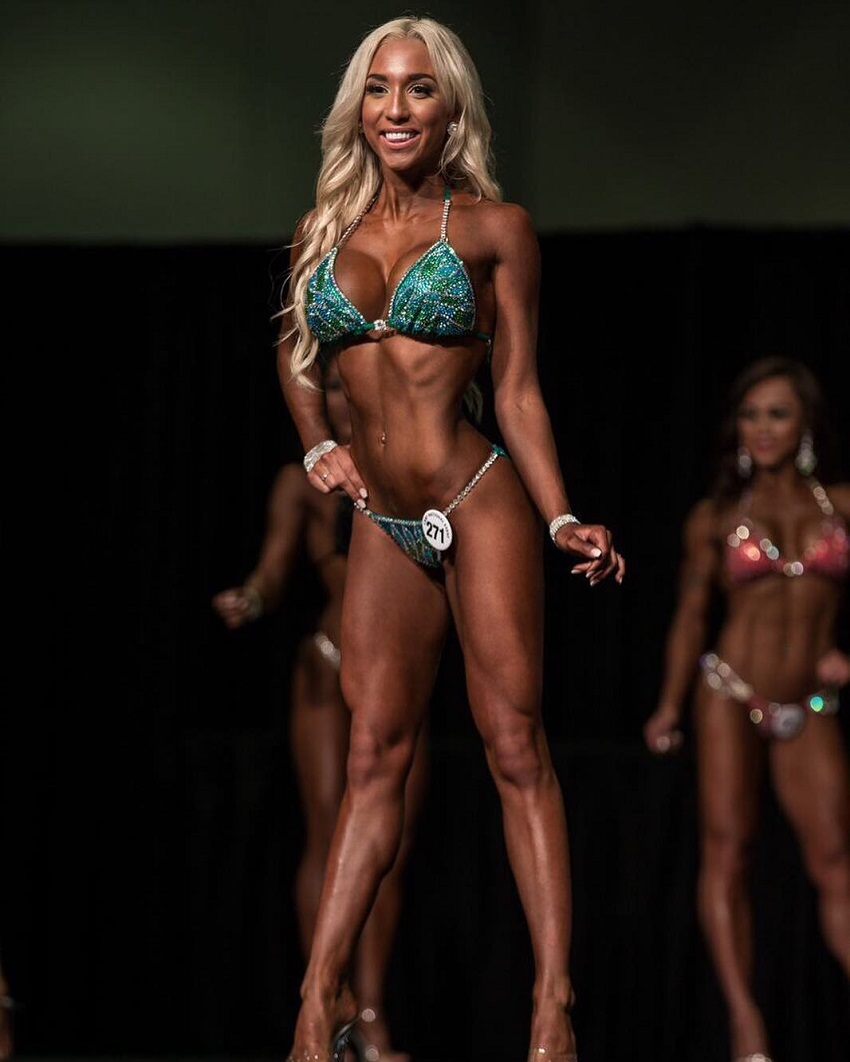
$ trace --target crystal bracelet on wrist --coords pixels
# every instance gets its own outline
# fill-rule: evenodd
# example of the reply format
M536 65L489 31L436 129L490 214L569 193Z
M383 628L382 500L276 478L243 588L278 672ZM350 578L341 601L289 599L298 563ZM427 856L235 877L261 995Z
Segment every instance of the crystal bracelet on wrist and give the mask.
M264 602L262 596L257 588L249 583L242 586L242 594L246 601L247 609L247 616L249 620L256 620L263 614L264 608Z
M317 444L306 453L303 459L303 463L305 470L309 473L317 462L322 457L337 447L337 442L331 439L326 439Z
M555 517L549 524L549 531L550 537L555 544L557 533L564 525L571 523L580 523L581 521L572 513L565 513Z

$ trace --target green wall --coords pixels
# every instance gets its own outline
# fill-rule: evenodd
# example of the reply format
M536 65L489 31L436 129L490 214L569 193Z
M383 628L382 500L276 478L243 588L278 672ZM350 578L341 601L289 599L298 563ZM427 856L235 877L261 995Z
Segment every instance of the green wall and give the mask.
M670 226L692 223L824 226L850 219L850 85L847 57L850 40L850 3L751 0L735 4L570 0L564 3L457 0L414 9L378 2L275 3L262 0L0 0L0 238L11 241L136 242L257 241L278 244L310 202L318 159L317 129L348 55L366 29L404 12L431 14L458 29L479 67L491 104L499 171L506 195L527 205L541 229Z

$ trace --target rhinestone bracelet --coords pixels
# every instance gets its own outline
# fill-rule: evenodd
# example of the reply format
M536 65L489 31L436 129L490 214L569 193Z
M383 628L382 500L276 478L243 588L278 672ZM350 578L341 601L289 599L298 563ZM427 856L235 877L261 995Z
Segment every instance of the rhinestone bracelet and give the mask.
M573 513L566 513L557 516L549 523L549 533L553 543L556 542L556 537L558 530L567 524L572 523L582 523Z
M317 444L306 453L303 459L303 463L305 470L309 473L313 468L319 459L337 447L337 442L331 439L327 439Z
M251 584L244 584L242 588L242 594L246 601L248 619L252 621L256 620L263 614L264 608L264 602L262 596L257 588Z

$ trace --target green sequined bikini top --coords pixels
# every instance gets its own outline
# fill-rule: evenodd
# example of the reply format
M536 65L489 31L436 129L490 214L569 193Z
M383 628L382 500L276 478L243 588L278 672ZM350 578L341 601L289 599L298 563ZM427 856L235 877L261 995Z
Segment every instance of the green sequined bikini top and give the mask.
M451 189L446 185L439 240L426 250L405 272L392 293L386 318L369 322L338 287L334 274L334 265L340 249L374 201L346 229L339 241L320 262L308 281L305 310L310 330L322 345L334 343L348 336L357 336L372 331L382 332L390 329L412 336L454 336L471 335L490 344L491 336L475 330L476 302L473 287L464 264L448 241L447 227L451 201Z

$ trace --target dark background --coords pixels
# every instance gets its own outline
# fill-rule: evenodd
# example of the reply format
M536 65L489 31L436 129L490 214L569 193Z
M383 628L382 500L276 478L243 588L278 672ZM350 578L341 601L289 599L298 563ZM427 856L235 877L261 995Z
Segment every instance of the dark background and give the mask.
M387 0L324 0L321 8L290 0L2 0L0 44L0 233L7 239L82 242L200 243L250 240L275 247L311 204L320 153L317 133L349 56L365 32L401 14L431 15L459 32L480 72L493 125L497 172L507 198L524 204L542 233L694 224L818 227L848 220L850 78L846 60L850 7L842 0L648 0L434 0L420 7Z
M1 258L18 294L10 304L53 340L18 362L8 394L22 487L6 559L16 623L8 634L10 687L3 737L3 959L21 1002L19 1046L24 1053L282 1055L288 1046L301 970L291 906L291 883L302 835L286 731L289 668L313 587L300 573L285 609L238 633L227 633L211 611L210 597L249 571L262 535L266 491L280 462L301 456L276 383L271 318L282 257L259 247L4 247ZM750 357L775 351L800 356L822 377L839 424L847 417L849 234L693 228L677 231L544 237L540 368L573 504L579 513L612 526L631 569L623 587L576 583L563 556L547 550L547 724L567 801L574 861L576 1020L584 1060L715 1058L726 1053L723 1015L694 919L694 784L691 742L676 760L657 761L642 750L639 730L657 695L663 639L674 598L681 518L706 487L714 428L729 380ZM524 1050L531 968L525 929L505 857L497 801L464 700L457 647L450 643L433 703L430 791L409 878L389 994L399 1039L418 1059L515 1058ZM755 869L759 986L780 1061L847 1057L846 989L818 934L812 890L802 875L796 846L767 791Z
M253 564L263 530L266 493L281 462L301 457L276 381L272 320L287 233L309 203L318 155L315 133L342 64L363 30L400 12L382 2L311 7L267 0L150 0L4 0L0 53L0 262L3 278L6 484L4 691L0 745L0 955L21 1009L17 1036L22 1057L282 1057L289 1046L302 968L290 894L303 834L288 749L288 679L315 587L299 570L284 610L229 635L209 607L212 593L241 579ZM575 893L573 967L582 1062L705 1062L729 1056L723 1011L696 924L693 747L662 761L644 752L639 731L656 698L665 630L673 606L682 517L707 488L714 431L729 381L750 359L773 352L801 357L825 384L849 472L850 232L847 64L841 60L850 8L830 2L668 3L471 1L430 6L468 42L488 92L505 195L528 206L541 232L543 275L540 372L574 509L611 527L630 565L624 587L572 580L565 558L547 549L546 722L570 817ZM504 851L498 805L463 695L457 647L450 642L433 701L430 791L411 866L388 1000L399 1043L419 1061L524 1058L531 970L526 933ZM780 1062L844 1062L850 1052L847 988L819 936L814 901L794 841L766 789L754 874L758 989Z

